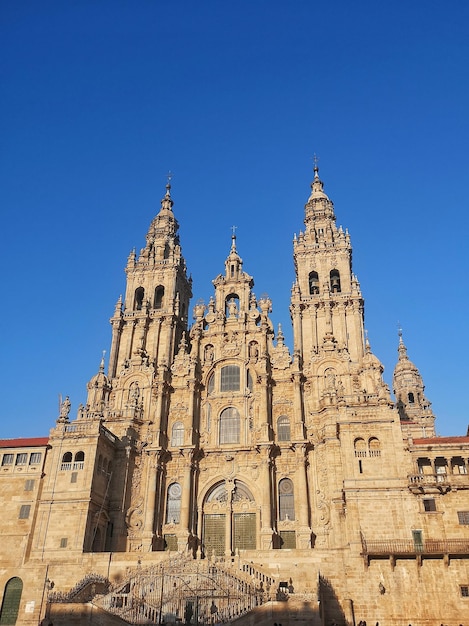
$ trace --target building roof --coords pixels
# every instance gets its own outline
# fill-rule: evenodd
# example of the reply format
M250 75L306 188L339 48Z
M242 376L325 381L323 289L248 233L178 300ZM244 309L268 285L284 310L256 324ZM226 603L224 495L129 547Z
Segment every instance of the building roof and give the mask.
M0 439L0 448L10 448L33 447L39 447L48 445L49 439L48 437L38 437L36 438L26 438L4 439Z
M439 437L425 438L413 439L413 445L441 445L454 444L465 445L469 444L469 436L454 436L452 437Z

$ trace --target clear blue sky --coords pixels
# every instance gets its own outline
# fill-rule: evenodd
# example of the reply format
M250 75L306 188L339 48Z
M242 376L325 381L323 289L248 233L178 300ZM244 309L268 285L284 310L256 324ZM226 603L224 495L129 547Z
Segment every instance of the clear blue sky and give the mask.
M46 435L58 416L57 394L71 395L73 417L80 402L86 401L86 383L97 370L103 349L110 349L110 316L125 285L124 267L130 249L143 247L148 225L159 208L168 170L174 173L172 190L184 254L194 279L194 303L212 295L212 279L221 271L230 246L230 227L235 223L244 269L254 277L257 296L268 293L273 300L273 323L282 323L291 346L289 299L293 279L292 236L303 227L303 212L312 176L312 154L319 155L320 175L336 209L337 221L350 231L354 248L353 263L366 300L366 323L372 348L385 366L385 378L390 385L397 354L397 325L400 320L410 357L421 370L441 435L465 434L469 420L466 393L469 383L468 273L469 127L469 3L465 0L322 1L300 0L170 0L56 0L2 0L0 7L0 160L0 198L2 214L1 437Z

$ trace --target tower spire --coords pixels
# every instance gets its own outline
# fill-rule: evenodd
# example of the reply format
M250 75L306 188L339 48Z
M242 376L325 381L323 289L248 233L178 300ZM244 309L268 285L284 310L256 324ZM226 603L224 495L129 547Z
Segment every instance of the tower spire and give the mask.
M396 397L396 405L401 419L401 423L405 424L407 428L415 431L415 436L419 437L434 436L434 416L431 409L431 404L425 396L424 391L425 388L422 377L417 367L410 360L407 353L407 348L404 342L402 329L400 325L398 327L398 361L394 370L393 379L393 383L394 393Z

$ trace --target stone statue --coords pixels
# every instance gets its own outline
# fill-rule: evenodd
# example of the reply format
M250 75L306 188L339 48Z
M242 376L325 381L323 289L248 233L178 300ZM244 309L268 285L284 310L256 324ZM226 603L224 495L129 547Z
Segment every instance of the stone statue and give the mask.
M68 420L68 418L70 411L71 407L71 403L68 394L65 399L61 404L60 409L60 419L66 421L64 420Z

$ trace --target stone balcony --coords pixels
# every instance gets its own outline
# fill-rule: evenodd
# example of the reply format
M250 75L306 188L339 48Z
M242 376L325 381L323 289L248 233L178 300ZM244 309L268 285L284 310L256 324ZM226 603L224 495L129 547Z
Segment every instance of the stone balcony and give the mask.
M408 486L410 491L415 494L444 494L451 490L464 489L469 489L469 474L454 474L440 473L438 474L414 474L408 476Z
M367 567L371 559L379 559L388 558L394 570L396 559L415 559L420 566L423 558L442 558L447 566L452 558L462 558L469 559L469 537L464 539L446 539L442 540L432 539L423 540L419 543L412 540L395 539L383 540L366 540L362 537L362 553Z

